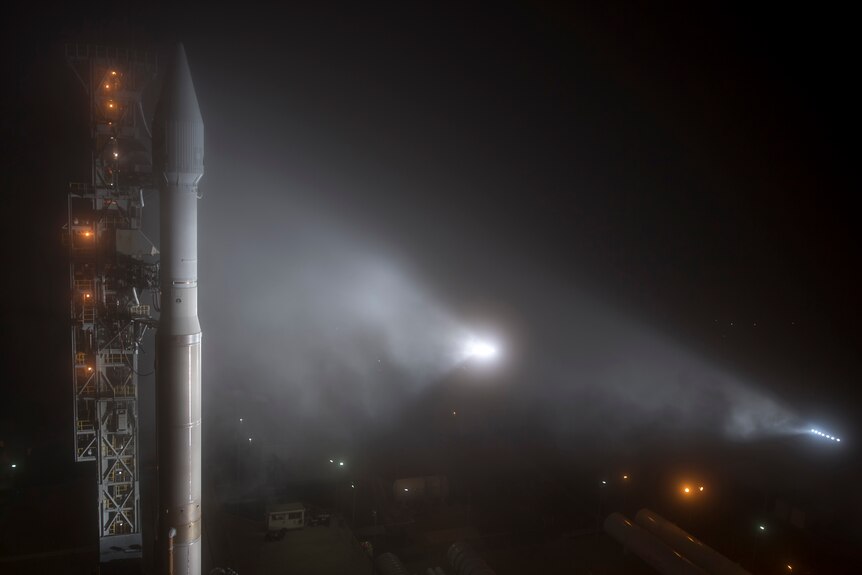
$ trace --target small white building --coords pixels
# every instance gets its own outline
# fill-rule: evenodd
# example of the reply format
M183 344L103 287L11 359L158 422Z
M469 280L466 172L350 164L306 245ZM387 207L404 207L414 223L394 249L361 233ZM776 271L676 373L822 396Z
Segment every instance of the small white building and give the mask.
M266 511L266 521L267 529L271 531L285 529L298 529L303 527L305 522L304 516L305 512L305 506L300 502L293 502L289 503L268 505Z

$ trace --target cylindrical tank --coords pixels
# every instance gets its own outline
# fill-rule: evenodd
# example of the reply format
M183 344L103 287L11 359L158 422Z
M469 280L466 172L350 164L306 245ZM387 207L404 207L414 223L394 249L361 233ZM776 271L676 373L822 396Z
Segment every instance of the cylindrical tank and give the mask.
M644 508L637 513L635 520L637 524L663 541L672 548L679 552L693 563L706 570L712 575L750 575L750 573L729 559L697 539L674 524L668 521L652 511Z
M447 558L456 575L495 575L495 573L479 555L469 546L463 542L456 542L447 550Z
M408 571L397 556L388 552L380 555L374 561L376 569L381 575L408 575Z
M696 566L680 554L669 547L656 537L634 524L620 513L613 513L607 517L604 523L605 531L629 550L655 569L664 575L707 575L705 571Z

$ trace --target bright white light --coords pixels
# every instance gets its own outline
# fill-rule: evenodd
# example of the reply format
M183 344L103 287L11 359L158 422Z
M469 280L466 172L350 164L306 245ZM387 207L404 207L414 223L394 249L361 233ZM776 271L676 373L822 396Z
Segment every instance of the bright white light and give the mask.
M329 460L330 463L334 463L334 460L332 459Z
M831 440L834 441L838 442L842 441L838 437L827 434L816 429L812 428L810 431L814 434Z
M474 340L467 344L466 353L468 357L475 357L479 359L489 359L495 357L498 352L497 348L493 345L491 343Z
M13 469L17 467L17 464L13 463L11 464L11 468L13 468Z
M339 466L344 466L344 462L342 461L340 461L339 464Z

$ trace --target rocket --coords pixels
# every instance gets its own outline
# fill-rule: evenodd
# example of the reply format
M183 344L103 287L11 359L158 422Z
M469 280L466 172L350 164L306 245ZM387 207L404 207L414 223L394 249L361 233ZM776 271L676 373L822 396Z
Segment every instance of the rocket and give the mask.
M184 48L179 45L166 75L153 123L153 153L154 175L159 187L160 207L160 316L156 339L156 389L158 464L158 514L156 539L159 572L174 575L201 575L202 502L201 497L201 332L197 307L197 212L198 184L203 174L204 128Z

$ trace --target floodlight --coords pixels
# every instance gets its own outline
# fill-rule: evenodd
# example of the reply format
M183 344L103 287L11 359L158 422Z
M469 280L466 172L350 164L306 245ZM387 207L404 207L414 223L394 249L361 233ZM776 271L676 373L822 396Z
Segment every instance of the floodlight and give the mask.
M487 342L474 340L467 344L466 353L467 357L474 357L480 359L489 359L495 357L498 352L497 348L493 345Z
M814 428L813 427L810 431L814 434L824 438L829 439L833 441L839 442L842 440L836 436L831 435L818 430Z

